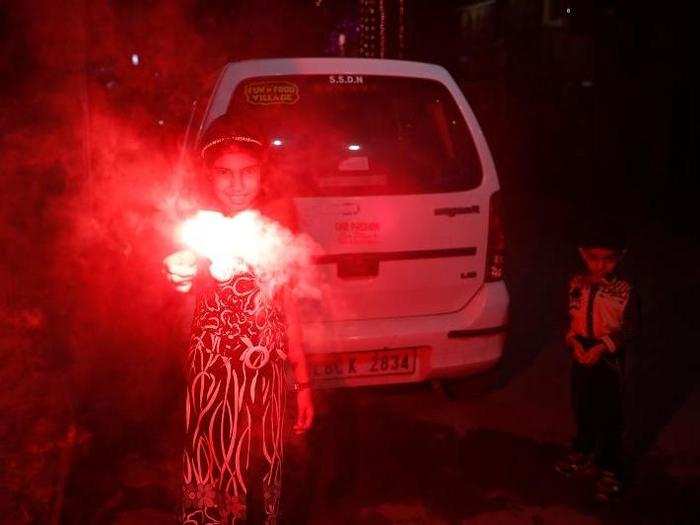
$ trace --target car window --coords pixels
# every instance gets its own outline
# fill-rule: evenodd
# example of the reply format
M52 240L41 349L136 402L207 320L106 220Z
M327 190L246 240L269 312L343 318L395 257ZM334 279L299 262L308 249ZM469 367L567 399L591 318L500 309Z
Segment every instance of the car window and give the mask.
M455 192L474 188L481 183L481 166L465 120L448 90L440 82L423 79L362 75L300 75L250 78L239 84L232 96L228 111L256 121L264 128L271 142L270 153L276 173L284 187L301 196L353 196Z

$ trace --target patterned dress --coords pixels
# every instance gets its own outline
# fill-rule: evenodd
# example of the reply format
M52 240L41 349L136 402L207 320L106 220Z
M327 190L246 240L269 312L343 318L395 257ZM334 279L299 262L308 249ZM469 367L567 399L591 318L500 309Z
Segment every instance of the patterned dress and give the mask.
M282 440L286 386L284 367L287 349L286 325L279 295L270 296L253 273L247 272L235 276L227 282L214 284L202 292L197 301L187 361L186 435L184 457L184 494L182 522L186 524L237 524L246 522L276 523L279 503L283 449Z

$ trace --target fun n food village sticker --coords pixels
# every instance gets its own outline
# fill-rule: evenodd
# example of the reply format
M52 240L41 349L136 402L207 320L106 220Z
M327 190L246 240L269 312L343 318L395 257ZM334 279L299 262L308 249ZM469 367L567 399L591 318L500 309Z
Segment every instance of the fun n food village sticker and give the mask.
M261 82L253 82L246 85L244 90L247 102L256 105L270 105L287 104L291 105L297 103L299 99L299 89L297 85L291 82L285 81L263 81Z

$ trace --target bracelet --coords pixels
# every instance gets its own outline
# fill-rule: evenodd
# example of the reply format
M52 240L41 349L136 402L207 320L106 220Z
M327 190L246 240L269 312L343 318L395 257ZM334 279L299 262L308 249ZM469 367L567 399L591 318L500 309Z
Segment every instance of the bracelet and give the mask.
M295 382L292 389L295 392L299 392L305 389L311 388L311 383L307 381L308 382Z

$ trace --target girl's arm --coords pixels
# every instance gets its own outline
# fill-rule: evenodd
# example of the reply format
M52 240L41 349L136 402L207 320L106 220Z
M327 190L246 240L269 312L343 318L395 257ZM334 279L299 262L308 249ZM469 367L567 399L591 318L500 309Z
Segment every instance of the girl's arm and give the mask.
M283 294L284 307L287 321L288 339L288 357L291 363L297 386L296 390L297 404L297 416L294 431L298 434L302 433L311 428L314 417L314 409L311 394L309 373L303 349L301 343L301 328L296 301L286 289Z
M288 339L288 357L292 366L294 377L299 385L308 384L310 380L308 369L302 345L301 328L297 304L295 300L287 290L283 290L283 296L285 315L287 321Z

